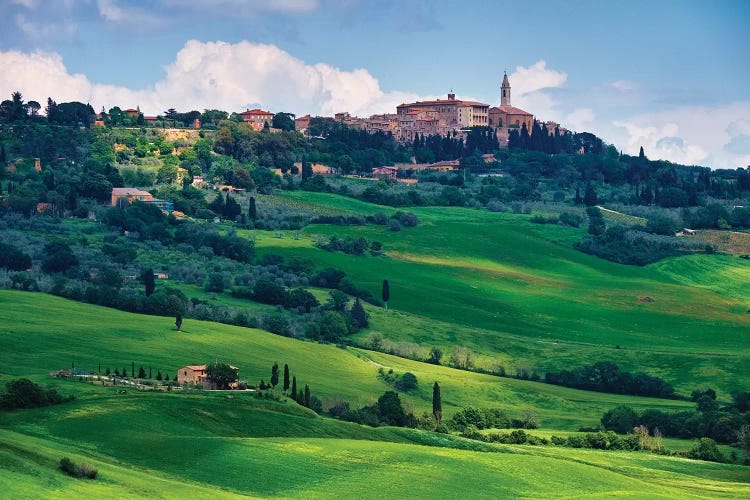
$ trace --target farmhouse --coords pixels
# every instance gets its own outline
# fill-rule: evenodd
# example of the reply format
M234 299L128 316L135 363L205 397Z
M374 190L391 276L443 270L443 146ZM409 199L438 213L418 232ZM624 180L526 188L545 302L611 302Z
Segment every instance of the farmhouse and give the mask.
M393 167L382 166L384 167L377 167L372 169L372 176L376 178L383 179L396 179L397 175L398 169Z
M129 204L137 200L147 202L152 201L153 197L151 193L134 188L113 188L111 196L111 206L117 206L120 200L126 200Z
M194 385L201 384L204 389L216 389L213 386L206 373L207 365L187 365L179 369L177 375L179 385L185 385L183 384ZM230 388L235 389L239 388L239 380L238 378L229 384ZM230 365L230 366L238 375L239 368Z

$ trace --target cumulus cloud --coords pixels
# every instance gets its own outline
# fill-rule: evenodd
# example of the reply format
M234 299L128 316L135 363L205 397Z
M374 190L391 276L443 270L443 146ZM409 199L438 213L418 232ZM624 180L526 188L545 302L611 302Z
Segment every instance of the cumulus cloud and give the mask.
M558 103L547 90L563 86L567 79L566 73L547 68L547 61L541 60L528 67L517 66L515 72L508 75L511 86L511 101L512 105L532 112L535 116L545 120L562 121L562 115L558 108Z
M750 116L750 102L738 102L714 107L700 106L690 106L654 113L633 116L625 120L612 122L621 130L608 137L631 154L636 154L641 145L651 159L663 159L679 163L708 165L714 168L736 168L750 165L750 121L745 117Z
M563 119L566 128L576 131L584 131L588 129L593 122L595 117L593 110L590 108L579 108L565 116L564 121Z
M0 73L0 95L8 95L15 90L21 90L25 97L44 102L49 95L58 101L78 100L91 103L97 110L102 106L140 107L146 114L158 114L171 107L181 110L215 108L241 112L244 108L259 106L275 111L331 115L336 112L344 111L363 116L375 113L392 112L399 103L419 99L417 95L406 92L386 92L381 89L378 81L365 69L346 71L324 63L308 64L275 46L244 41L239 43L189 41L178 53L174 61L166 66L164 77L147 88L137 89L91 82L84 74L70 74L58 54L46 52L27 53L15 51L0 52L0 67L14 68L14 71Z

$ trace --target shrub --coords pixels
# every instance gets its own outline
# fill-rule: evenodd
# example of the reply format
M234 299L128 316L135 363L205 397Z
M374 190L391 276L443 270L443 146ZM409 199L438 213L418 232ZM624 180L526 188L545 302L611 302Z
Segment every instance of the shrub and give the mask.
M415 375L409 372L405 372L395 383L395 387L400 390L407 392L416 388L418 383Z
M688 453L689 457L694 459L717 462L723 462L723 457L717 446L716 442L710 438L703 437L699 439L693 447Z
M75 464L70 458L65 457L60 460L60 469L64 472L72 477L80 478L95 479L99 472L90 464L86 462Z

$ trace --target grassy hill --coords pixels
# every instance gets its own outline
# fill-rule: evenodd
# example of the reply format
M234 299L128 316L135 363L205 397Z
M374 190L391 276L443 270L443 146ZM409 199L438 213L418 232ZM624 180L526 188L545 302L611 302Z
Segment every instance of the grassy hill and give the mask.
M413 371L423 383L436 377L443 384L444 403L450 413L458 404L491 405L505 408L530 407L540 411L544 425L566 427L566 415L592 415L622 402L667 408L682 407L680 402L612 396L474 374L387 356L287 339L256 330L192 321L186 322L186 333L173 332L168 318L135 315L38 294L0 291L0 318L4 326L0 340L4 369L3 377L27 375L39 382L53 384L62 394L76 394L76 401L53 407L0 413L0 486L9 496L59 498L85 494L103 498L130 496L178 497L232 497L240 494L261 497L324 498L333 494L350 499L408 495L427 498L439 490L447 497L553 497L642 496L671 498L745 496L750 493L750 479L744 467L696 462L641 453L600 452L547 447L493 445L415 430L390 428L373 429L320 417L289 401L264 400L247 393L172 393L126 392L77 382L52 379L43 373L74 360L77 367L95 367L100 359L127 366L130 360L171 370L188 361L196 362L207 357L232 360L248 375L263 376L273 360L288 361L300 378L322 397L376 395L388 388L375 377L378 364ZM93 463L101 475L94 481L74 480L57 471L57 462L64 456ZM404 398L420 410L427 406L427 390Z
M532 224L529 216L444 207L411 209L420 219L419 227L393 232L382 226L348 226L312 225L297 233L247 231L243 234L254 237L259 252L310 258L320 267L330 266L342 269L358 283L379 296L382 279L390 279L391 297L388 314L373 311L372 331L381 331L387 339L439 346L448 351L458 343L481 355L487 367L499 362L509 368L558 369L582 364L593 359L609 359L631 370L644 370L663 377L683 391L708 384L724 391L735 389L743 378L750 377L750 319L746 313L750 298L742 291L750 262L722 256L698 255L675 258L642 268L611 263L573 250L572 243L584 236L584 229ZM319 207L322 213L371 214L380 211L391 214L394 210L329 194L285 192L277 198ZM385 256L358 256L327 252L313 246L315 237L328 236L361 236L384 243ZM651 302L638 301L650 296Z

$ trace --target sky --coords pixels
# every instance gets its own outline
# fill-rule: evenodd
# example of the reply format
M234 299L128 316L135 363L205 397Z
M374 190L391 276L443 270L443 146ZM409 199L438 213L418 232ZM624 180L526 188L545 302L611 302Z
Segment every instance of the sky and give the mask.
M325 116L342 111L365 117L375 113L394 113L396 104L445 96L453 89L458 98L498 105L503 72L509 73L513 105L534 114L537 119L557 121L570 130L593 132L625 153L636 154L642 145L649 158L720 168L750 167L750 38L744 30L750 18L750 0L511 1L323 0L0 0L0 97L19 89L27 100L83 101L99 109L139 107L147 115L161 114L170 107L182 111L218 108L232 112L255 108Z

